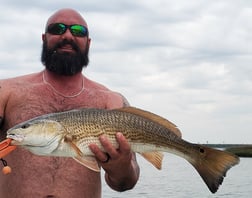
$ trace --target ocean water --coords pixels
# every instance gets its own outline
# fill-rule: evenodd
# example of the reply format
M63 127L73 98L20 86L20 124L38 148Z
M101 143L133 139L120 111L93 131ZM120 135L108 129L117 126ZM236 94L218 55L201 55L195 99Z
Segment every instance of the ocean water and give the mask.
M229 170L223 182L218 191L214 195L210 192L205 184L194 168L185 160L172 154L165 154L162 170L158 170L150 164L139 155L137 157L141 172L140 178L134 189L122 193L111 190L103 180L103 198L126 198L130 197L135 198L151 198L155 197L160 198L206 198L250 198L252 195L252 158L241 158L240 163Z

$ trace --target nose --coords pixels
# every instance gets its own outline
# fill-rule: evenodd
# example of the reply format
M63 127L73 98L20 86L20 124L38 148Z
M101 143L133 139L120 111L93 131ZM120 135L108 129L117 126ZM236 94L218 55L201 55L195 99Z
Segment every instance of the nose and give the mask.
M62 33L62 38L68 40L73 40L73 36L74 37L70 31L68 27L66 31L63 35Z

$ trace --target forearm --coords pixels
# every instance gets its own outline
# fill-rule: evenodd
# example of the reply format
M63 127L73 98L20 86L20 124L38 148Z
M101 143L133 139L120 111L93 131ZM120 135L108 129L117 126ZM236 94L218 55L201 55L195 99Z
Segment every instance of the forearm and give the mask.
M105 175L105 179L107 183L112 189L120 192L132 189L134 187L138 180L140 172L140 170L136 160L136 157L134 153L132 153L132 158L130 162L127 167L128 168L124 167L123 169L120 169L120 173L114 172L110 172L112 173L106 172Z
M0 130L2 125L3 122L3 119L0 115Z
M4 138L3 129L3 117L0 116L0 141Z

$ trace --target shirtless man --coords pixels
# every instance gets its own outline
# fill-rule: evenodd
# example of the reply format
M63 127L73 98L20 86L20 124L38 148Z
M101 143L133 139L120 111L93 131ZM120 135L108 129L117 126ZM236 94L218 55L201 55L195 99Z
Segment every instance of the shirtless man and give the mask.
M41 72L4 80L0 80L0 140L4 139L9 128L21 122L40 115L48 113L57 112L84 107L92 107L108 109L123 107L128 104L124 97L117 93L111 91L102 85L88 79L82 73L82 68L88 65L88 52L91 41L88 34L88 27L85 21L79 13L71 9L61 9L52 15L48 20L45 33L42 35L43 45L43 49L41 58L42 62L45 66L45 70ZM101 177L99 173L90 170L76 162L71 158L49 157L43 157L34 155L22 148L18 148L5 158L5 159L12 168L12 173L8 175L0 175L0 197L7 198L101 198ZM122 134L118 132L116 136L120 148L116 150L105 136L100 136L100 141L107 153L102 152L95 144L91 144L90 148L95 155L100 165L105 171L105 179L108 185L113 189L119 191L124 191L133 188L137 181L139 176L139 167L127 141Z

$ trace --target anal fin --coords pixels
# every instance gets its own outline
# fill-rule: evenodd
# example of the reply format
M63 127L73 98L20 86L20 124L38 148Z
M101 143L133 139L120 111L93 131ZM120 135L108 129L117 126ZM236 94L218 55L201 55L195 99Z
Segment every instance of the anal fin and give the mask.
M100 168L95 158L91 156L77 156L73 158L77 161L77 162L90 169L91 170L92 170L96 172L100 172Z
M149 152L141 153L142 156L154 166L158 169L160 170L162 168L162 164L163 156L164 156L162 152L154 151L153 152Z

